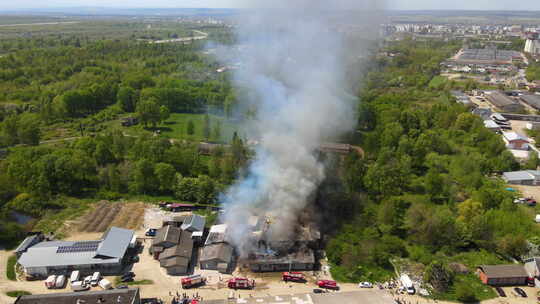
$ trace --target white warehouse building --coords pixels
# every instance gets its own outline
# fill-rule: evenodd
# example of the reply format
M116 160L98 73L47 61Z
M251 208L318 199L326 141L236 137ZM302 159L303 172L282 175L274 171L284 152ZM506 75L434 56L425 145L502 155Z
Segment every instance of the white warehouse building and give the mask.
M46 276L52 274L67 274L77 269L83 273L90 273L96 271L102 272L104 274L116 274L122 271L127 250L135 238L133 230L112 227L105 232L101 240L89 241L49 241L39 242L25 249L18 260L18 262L23 268L26 275L31 276Z

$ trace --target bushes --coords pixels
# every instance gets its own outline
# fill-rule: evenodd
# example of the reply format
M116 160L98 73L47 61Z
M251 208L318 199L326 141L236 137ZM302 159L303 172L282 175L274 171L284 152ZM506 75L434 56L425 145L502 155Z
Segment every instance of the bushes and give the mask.
M16 281L16 275L15 266L17 262L17 258L15 255L11 255L8 259L6 266L6 275L8 279L12 281Z
M465 283L460 283L455 287L455 291L456 299L462 302L467 303L478 302L478 300L472 287L469 285Z

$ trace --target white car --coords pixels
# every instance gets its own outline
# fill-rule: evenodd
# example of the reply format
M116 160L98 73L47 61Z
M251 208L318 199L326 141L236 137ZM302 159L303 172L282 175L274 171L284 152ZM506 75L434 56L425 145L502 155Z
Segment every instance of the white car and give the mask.
M373 284L369 282L362 282L357 285L361 288L373 288Z

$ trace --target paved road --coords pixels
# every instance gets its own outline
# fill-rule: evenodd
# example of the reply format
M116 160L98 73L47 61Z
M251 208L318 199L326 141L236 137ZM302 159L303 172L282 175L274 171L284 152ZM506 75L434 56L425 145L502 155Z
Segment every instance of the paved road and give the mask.
M194 40L199 40L206 39L208 36L208 34L200 31L194 30L193 31L193 32L198 34L198 36L188 37L179 38L153 41L149 42L152 44L172 43L179 42L186 42Z
M71 21L69 22L55 22L37 23L18 24L0 24L0 27L9 27L24 26L43 25L52 25L71 24L76 24L81 22L75 21Z
M299 294L275 296L264 297L242 298L230 300L214 300L204 301L200 304L338 304L356 304L360 303L379 304L393 304L394 302L392 297L387 291L373 290L368 291L362 290L363 291L341 292L335 292L323 294Z

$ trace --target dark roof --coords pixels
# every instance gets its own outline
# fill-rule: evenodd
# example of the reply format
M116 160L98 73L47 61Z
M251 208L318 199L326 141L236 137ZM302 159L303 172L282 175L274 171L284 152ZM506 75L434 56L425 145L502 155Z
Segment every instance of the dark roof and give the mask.
M540 110L540 95L521 95L520 98L526 103L530 106L538 110L539 108Z
M82 303L98 303L98 299L102 299L104 303L127 304L132 304L139 293L139 288L129 288L127 289L116 289L97 291L67 292L69 293L57 293L21 296L17 299L14 304L76 304L78 299Z
M191 232L198 231L203 231L205 226L205 218L199 215L195 214L191 214L185 218L181 227L182 230L187 230Z
M507 265L482 265L478 267L485 273L488 278L501 278L528 277L528 275L523 266L524 265L512 264Z
M223 262L228 263L232 260L233 248L229 244L223 243L219 243L217 244L213 244L205 246L202 251L200 259L201 262L205 261L214 260L218 260Z
M124 256L127 249L132 239L135 231L116 227L112 227L103 235L103 239L96 252L96 256L104 256L114 258L121 258Z
M176 257L160 261L160 265L165 268L181 266L186 267L190 266L189 265L190 258L183 257L177 256L179 257Z
M172 257L185 257L191 259L192 255L193 247L193 241L191 237L191 233L186 231L182 231L179 244L175 246L166 249L160 254L159 258L160 260L165 259Z
M39 234L34 234L36 235L29 236L24 239L16 249L15 252L18 253L26 251L27 249L37 241L37 239L41 237Z
M158 230L155 237L153 241L153 245L158 245L164 242L168 242L176 244L178 243L180 238L181 230L180 228L169 225L168 225L158 229Z
M518 103L503 93L499 91L495 91L490 94L486 94L486 97L494 106L499 108L517 104Z

